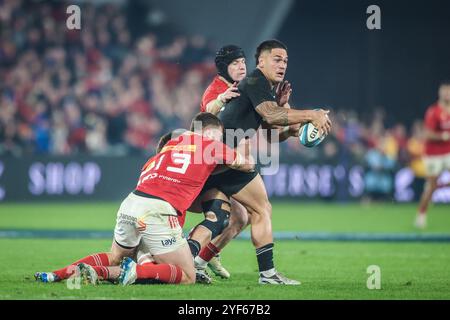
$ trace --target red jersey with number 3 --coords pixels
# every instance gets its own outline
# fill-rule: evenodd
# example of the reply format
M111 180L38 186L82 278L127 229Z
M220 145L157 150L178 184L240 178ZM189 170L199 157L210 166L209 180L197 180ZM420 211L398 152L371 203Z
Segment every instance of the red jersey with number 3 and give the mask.
M436 103L434 105L430 106L427 110L425 117L425 127L430 130L441 135L444 131L450 133L450 112L443 107ZM427 140L425 144L425 155L441 155L445 154L450 153L450 141L439 141Z
M212 82L207 88L203 95L201 103L200 110L202 112L206 112L206 107L208 103L216 99L221 94L225 92L229 87L229 86L223 79L218 76L216 76L213 80Z
M190 207L201 191L206 181L218 164L232 164L236 157L236 152L221 142L209 139L200 135L189 132L185 132L177 138L170 140L163 148L160 153L149 159L143 167L136 189L150 195L156 196L168 202L178 211L179 216L180 226L184 224L186 210Z

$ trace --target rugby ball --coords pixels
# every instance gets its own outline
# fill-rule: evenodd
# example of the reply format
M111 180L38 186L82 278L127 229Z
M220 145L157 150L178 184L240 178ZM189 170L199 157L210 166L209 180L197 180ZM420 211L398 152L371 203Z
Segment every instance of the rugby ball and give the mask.
M299 130L299 137L300 143L306 147L314 147L318 145L322 142L326 135L322 135L319 133L319 129L315 127L312 123L307 123L303 125L302 125Z

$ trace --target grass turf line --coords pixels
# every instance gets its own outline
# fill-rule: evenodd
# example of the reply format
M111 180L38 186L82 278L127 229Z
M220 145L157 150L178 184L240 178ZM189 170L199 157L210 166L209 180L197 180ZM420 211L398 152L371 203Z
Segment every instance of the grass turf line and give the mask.
M450 246L446 244L415 243L293 242L277 241L275 247L275 261L278 269L288 276L303 281L300 287L257 286L257 267L254 249L250 241L233 241L222 253L223 263L232 273L231 280L216 280L214 285L176 286L170 285L121 287L110 285L103 285L96 287L84 287L80 290L69 290L65 283L51 284L36 283L32 278L35 271L46 271L64 266L91 253L106 251L110 246L110 240L84 240L0 239L0 265L2 272L0 279L0 299L314 299L450 299ZM417 232L412 226L416 208L412 205L377 204L369 207L362 207L356 204L345 205L331 204L274 203L273 222L275 231L379 232ZM108 203L78 204L64 204L0 205L0 228L69 229L89 229L112 230L119 203ZM447 206L436 206L430 209L429 227L425 232L450 234L450 217ZM367 266L374 264L381 267L381 290L367 290ZM189 215L186 230L200 220L201 215Z
M352 232L380 232L384 233L401 232L419 232L412 226L417 209L415 204L376 204L364 207L358 204L334 204L288 203L274 202L273 207L273 231ZM63 204L0 204L0 229L72 229L105 230L112 231L114 227L116 214L120 203L85 203ZM430 209L427 229L422 232L431 233L443 233L450 234L450 214L448 214L448 206L442 205L436 205ZM188 230L202 220L203 215L188 213L185 229Z
M450 299L450 246L444 244L360 243L278 242L275 247L275 259L278 269L288 276L302 281L302 286L262 286L257 284L257 268L254 250L250 242L233 242L222 254L223 261L233 276L228 280L215 280L213 285L176 286L172 285L137 285L125 287L106 284L95 287L82 286L80 290L69 290L65 283L45 284L35 282L33 278L34 272L48 270L61 267L91 253L104 251L110 246L110 241L80 240L21 240L1 239L0 244L1 249L0 264L2 271L0 282L0 299L232 299L436 299ZM367 267L374 264L381 267L381 290L370 290L366 288L367 274Z

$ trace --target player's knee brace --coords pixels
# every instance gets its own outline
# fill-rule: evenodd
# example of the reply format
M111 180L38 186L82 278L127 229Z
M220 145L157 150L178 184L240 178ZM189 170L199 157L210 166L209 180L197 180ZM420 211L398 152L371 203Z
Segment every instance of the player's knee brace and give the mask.
M227 227L229 223L230 208L230 203L226 201L218 199L215 199L202 203L203 213L212 212L215 216L217 221L212 221L208 219L205 220L199 224L210 230L212 234L210 239L214 239L217 235L221 234L223 230Z

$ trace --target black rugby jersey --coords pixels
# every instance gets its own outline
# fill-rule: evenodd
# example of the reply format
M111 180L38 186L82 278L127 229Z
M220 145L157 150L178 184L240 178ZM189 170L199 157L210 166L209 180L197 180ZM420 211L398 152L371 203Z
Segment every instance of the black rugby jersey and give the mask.
M263 121L262 117L259 115L255 109L260 103L267 101L272 101L276 102L275 90L271 88L270 83L259 69L255 69L243 80L238 85L240 96L232 99L226 104L218 116L223 123L225 130L225 140L226 144L232 147L235 147L243 137L238 139L231 134L227 130L232 129L234 130L241 129L245 132L249 129L257 130ZM245 136L251 138L252 134L251 133Z

